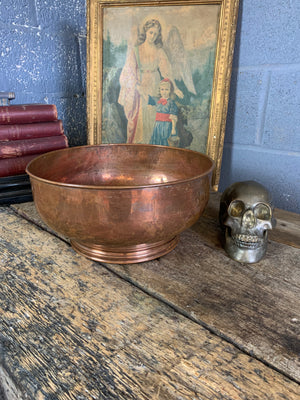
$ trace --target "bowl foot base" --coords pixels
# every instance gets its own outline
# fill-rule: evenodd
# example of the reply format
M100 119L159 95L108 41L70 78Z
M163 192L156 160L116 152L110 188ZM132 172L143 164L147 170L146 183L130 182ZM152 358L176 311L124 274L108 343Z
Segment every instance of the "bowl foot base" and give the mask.
M90 259L97 261L109 263L122 264L138 263L155 259L168 253L175 248L179 239L178 235L172 239L167 241L162 241L150 244L143 244L132 246L106 246L93 244L89 244L71 240L71 244L74 250Z

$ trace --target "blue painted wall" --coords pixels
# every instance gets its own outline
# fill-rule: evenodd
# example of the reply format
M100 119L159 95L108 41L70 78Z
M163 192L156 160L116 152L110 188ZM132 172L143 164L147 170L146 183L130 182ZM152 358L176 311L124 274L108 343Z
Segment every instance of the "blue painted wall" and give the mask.
M241 180L254 179L268 187L272 194L277 207L300 213L300 0L245 0L241 3L235 50L229 107L220 185L221 191L232 183ZM86 20L84 0L0 0L0 91L16 91L16 103L38 102L56 104L71 145L86 144Z
M237 181L253 179L263 184L271 191L276 206L288 210L300 213L300 0L244 0L241 4L237 33L226 131L221 174L220 190L224 190L230 184Z
M16 98L11 104L32 103L43 103L56 104L58 111L58 117L63 120L65 132L69 139L70 145L84 144L86 140L86 100L85 96L86 86L86 28L85 5L84 0L70 0L66 1L56 0L0 0L0 91L12 91L16 92Z

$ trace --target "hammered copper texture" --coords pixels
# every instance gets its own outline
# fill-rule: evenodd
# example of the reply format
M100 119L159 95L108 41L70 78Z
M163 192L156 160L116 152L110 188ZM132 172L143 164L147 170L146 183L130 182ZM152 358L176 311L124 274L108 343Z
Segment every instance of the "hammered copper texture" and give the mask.
M213 162L208 156L189 150L161 146L128 144L108 144L102 145L74 147L47 153L38 157L28 165L27 172L30 176L35 205L42 219L54 230L70 238L75 250L94 260L119 263L127 263L144 261L156 258L172 250L177 244L179 233L195 223L203 211L208 201Z

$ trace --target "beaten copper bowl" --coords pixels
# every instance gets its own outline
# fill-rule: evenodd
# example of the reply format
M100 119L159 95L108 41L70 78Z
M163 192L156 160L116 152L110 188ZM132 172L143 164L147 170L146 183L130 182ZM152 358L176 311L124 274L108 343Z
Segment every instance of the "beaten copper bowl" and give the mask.
M121 264L145 261L159 257L169 252L177 245L179 233L194 224L202 213L207 203L209 196L210 180L213 168L213 161L205 155L194 151L163 146L130 144L105 144L102 145L73 147L50 152L42 155L30 162L26 170L30 177L35 205L42 219L54 230L70 238L72 246L76 251L94 260Z

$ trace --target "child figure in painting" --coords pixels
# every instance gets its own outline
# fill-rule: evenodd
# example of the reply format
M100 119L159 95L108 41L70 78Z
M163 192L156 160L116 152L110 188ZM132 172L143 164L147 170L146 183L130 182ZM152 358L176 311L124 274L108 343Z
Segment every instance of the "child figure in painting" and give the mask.
M153 131L150 143L151 144L170 146L179 146L179 139L176 132L176 128L178 108L174 101L172 97L174 90L172 82L168 78L161 80L159 87L159 91L160 97L153 97L149 95L148 104L156 106L156 117Z

